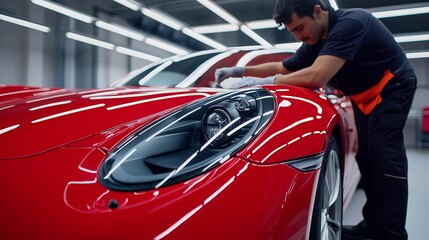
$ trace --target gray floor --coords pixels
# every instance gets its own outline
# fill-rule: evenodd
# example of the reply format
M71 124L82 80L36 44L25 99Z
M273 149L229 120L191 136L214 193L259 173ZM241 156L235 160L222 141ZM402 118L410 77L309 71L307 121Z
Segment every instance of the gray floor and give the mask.
M409 236L409 240L425 240L429 239L428 235L429 231L429 220L428 222L429 213L429 148L421 149L415 149L411 148L407 149L407 153L409 164L409 195L407 221L407 229ZM344 215L343 222L346 225L354 225L360 222L362 219L361 209L366 199L365 195L361 189L358 189Z

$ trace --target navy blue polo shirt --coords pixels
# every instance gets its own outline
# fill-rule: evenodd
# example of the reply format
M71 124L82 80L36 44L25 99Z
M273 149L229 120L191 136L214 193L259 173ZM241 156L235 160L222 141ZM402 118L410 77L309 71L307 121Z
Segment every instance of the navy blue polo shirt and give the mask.
M332 55L346 60L346 62L330 82L336 88L348 95L359 93L364 91L377 84L381 79L386 70L394 71L402 66L406 68L411 68L403 50L395 40L389 30L376 18L369 12L363 9L340 9L336 11L331 8L329 10L329 26L328 35L326 40L321 40L314 45L303 44L293 56L283 61L284 67L290 71L296 71L311 66L317 57L321 55Z

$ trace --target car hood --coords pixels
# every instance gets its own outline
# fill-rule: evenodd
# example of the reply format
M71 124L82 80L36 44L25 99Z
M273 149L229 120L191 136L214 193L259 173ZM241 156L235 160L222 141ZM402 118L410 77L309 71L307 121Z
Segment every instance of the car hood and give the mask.
M151 119L164 114L179 106L221 91L217 89L185 89L163 88L115 88L86 90L82 91L61 89L13 86L0 85L0 159L6 159L31 156L68 144L138 119Z

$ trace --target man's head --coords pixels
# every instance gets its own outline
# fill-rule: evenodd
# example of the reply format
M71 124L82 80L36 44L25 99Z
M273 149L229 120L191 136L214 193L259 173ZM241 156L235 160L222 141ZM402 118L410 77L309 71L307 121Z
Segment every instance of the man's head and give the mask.
M283 25L294 35L297 40L305 42L309 44L313 44L317 43L324 33L326 34L328 21L324 17L322 12L326 12L327 8L323 1L324 0L277 0L273 18L279 25Z

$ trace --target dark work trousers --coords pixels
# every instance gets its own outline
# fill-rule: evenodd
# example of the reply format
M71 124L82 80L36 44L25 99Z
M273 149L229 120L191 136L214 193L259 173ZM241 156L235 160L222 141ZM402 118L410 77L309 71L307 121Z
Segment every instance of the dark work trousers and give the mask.
M416 87L416 78L413 71L407 71L397 75L386 85L381 93L382 101L369 115L365 115L353 104L359 141L358 151L356 157L362 176L362 186L366 195L367 200L362 211L365 221L371 225L374 233L374 239L380 240L407 239L407 232L405 228L407 211L408 192L407 167L407 158L404 143L403 134L403 130L413 100Z

